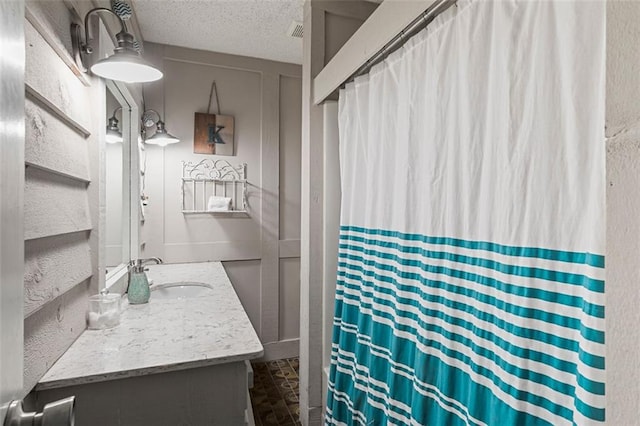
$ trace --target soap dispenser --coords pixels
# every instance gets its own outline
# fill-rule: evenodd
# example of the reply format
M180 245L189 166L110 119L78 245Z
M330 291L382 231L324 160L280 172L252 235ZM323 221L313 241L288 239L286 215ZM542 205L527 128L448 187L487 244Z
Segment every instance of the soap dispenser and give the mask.
M143 266L147 263L152 262L159 264L164 262L159 258L150 258L148 259L140 259L132 260L129 264L129 283L127 291L127 297L130 304L143 304L148 302L150 297L150 289L148 279L145 272L147 269Z

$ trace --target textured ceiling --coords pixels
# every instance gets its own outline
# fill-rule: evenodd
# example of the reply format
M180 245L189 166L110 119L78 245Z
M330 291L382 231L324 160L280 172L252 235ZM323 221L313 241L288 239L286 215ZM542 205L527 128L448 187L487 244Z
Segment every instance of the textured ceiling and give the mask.
M141 30L143 39L147 41L172 45L300 64L302 60L302 39L289 37L287 31L293 20L302 21L303 0L133 0L132 2Z

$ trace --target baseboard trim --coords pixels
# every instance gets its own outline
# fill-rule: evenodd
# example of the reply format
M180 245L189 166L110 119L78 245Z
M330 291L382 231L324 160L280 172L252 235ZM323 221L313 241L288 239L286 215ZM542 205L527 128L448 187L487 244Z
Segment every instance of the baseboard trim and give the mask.
M299 356L299 339L290 339L281 341L267 343L263 345L264 349L264 353L262 357L257 360L262 362L290 358Z
M321 426L323 421L323 415L324 411L323 407L309 407L309 412L308 410L309 416L308 425L311 426Z

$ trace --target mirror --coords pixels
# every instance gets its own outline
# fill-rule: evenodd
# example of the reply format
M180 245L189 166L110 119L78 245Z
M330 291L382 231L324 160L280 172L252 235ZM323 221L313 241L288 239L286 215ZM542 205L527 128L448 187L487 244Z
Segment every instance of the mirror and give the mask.
M132 109L128 102L123 89L113 82L107 82L106 87L104 125L105 132L101 146L103 150L103 206L100 213L103 218L102 245L107 284L111 278L117 278L126 272L126 266L131 258L132 237L131 190L131 137Z

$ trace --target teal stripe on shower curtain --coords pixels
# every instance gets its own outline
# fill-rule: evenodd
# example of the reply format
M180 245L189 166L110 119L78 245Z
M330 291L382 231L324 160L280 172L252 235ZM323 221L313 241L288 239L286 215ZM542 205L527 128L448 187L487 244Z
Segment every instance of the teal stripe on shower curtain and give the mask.
M591 253L580 253L546 249L542 248L506 246L490 242L483 242L471 241L453 238L437 237L431 237L418 234L412 234L379 229L368 229L355 226L341 225L341 231L353 231L373 236L378 235L386 237L392 237L403 240L412 241L473 249L478 249L510 256L528 257L546 259L565 262L583 264L601 268L604 268L604 256Z

